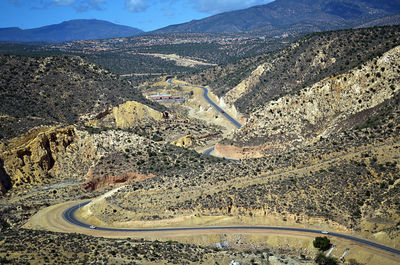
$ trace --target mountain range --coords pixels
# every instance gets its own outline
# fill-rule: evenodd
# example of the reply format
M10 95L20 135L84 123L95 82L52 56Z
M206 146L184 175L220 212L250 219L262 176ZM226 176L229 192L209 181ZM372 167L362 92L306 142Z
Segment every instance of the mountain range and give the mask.
M277 0L268 4L256 6L241 10L222 13L199 20L195 20L181 24L168 26L155 31L157 33L186 32L255 32L274 35L290 32L296 33L303 32L313 32L356 27L383 17L391 16L400 12L400 0L343 0L339 1L331 0ZM391 24L390 18L386 23Z
M78 20L72 20L63 22L59 24L50 25L38 28L28 29L24 30L16 27L8 28L0 28L0 41L23 42L60 42L81 40L102 39L120 37L126 37L136 35L142 33L143 31L139 29L127 26L119 25L107 21L92 19L82 19Z
M270 36L277 36L285 34L290 34L314 32L359 27L367 27L399 24L400 0L289 0L276 0L268 4L256 6L245 9L218 14L199 20L193 20L189 22L165 27L148 33L152 34L184 32L192 32L203 33L210 32L214 33L231 32L247 32L264 34ZM82 19L66 21L59 24L24 30L16 27L8 28L0 28L0 41L23 42L59 42L134 36L144 32L142 30L128 26L118 25L105 21L92 19L88 20Z

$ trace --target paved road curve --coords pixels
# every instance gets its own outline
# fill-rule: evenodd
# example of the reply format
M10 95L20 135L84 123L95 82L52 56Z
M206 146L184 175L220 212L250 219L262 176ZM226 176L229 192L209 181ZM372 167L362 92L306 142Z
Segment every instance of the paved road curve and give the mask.
M186 82L185 86L195 87L202 88L203 90L203 96L206 101L215 108L218 112L226 117L232 124L238 128L241 128L242 125L236 120L228 114L221 108L209 98L208 94L208 90L207 88L203 86L189 85ZM212 147L203 152L203 154L210 155L214 151L214 147ZM171 78L166 81L170 84L174 84L172 78Z
M214 109L215 109L221 114L227 118L232 124L238 128L241 128L242 125L236 120L228 114L221 108L209 98L208 93L209 92L207 88L203 86L199 86L184 84L186 86L202 88L203 90L203 96L206 101L211 105L212 105ZM173 84L173 79L171 78L167 80L168 83Z
M211 155L211 154L214 150L216 148L212 147L203 152L203 154L207 155Z
M207 230L273 230L278 231L299 232L317 234L321 234L321 230L316 230L299 228L281 227L259 226L221 226L219 227L194 227L172 228L164 228L142 229L116 228L96 227L96 230L104 231L127 232L159 232L184 231ZM329 235L349 240L358 243L381 250L388 252L392 254L400 255L400 250L399 250L380 244L363 239L339 233L329 232ZM84 206L91 201L88 201L71 207L63 212L63 218L70 223L74 224L74 225L89 229L91 225L80 221L75 218L75 213L79 208Z

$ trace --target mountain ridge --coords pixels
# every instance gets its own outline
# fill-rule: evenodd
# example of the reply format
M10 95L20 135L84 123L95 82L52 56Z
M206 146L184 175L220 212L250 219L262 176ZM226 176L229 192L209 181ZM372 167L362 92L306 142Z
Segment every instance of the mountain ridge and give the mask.
M126 37L141 34L143 31L139 29L127 26L115 24L107 21L94 19L79 19L75 20L63 21L62 23L49 25L37 28L28 29L24 30L17 27L0 28L0 41L19 42L59 42L83 40L96 39L102 39L120 37Z
M311 31L319 31L339 29L354 27L371 21L380 18L396 14L400 12L400 1L377 1L373 0L343 1L322 0L316 1L302 0L304 1L282 0L278 0L267 4L255 6L245 9L227 12L218 14L199 20L194 20L183 24L171 25L152 32L157 33L186 32L243 32L247 31L278 35L287 32L297 31L304 32L310 31L309 27L311 26ZM300 24L309 24L307 28L297 26Z

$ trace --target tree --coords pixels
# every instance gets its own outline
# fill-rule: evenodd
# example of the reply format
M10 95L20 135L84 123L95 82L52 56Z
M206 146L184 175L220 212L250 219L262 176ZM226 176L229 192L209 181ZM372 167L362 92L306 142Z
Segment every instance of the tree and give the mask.
M323 237L316 237L314 241L313 242L314 247L319 249L320 251L324 251L328 250L331 246L330 240L325 236Z

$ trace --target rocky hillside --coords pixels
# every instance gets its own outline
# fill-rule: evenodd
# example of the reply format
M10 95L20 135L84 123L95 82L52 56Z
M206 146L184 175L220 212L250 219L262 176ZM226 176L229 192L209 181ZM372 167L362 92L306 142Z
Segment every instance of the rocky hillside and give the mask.
M400 91L400 66L400 46L397 47L374 59L344 74L327 78L293 94L287 95L260 107L252 114L247 122L235 136L233 140L235 146L258 146L265 145L265 150L280 149L284 149L298 145L302 145L319 140L320 138L329 137L332 133L352 129L365 123L374 109L382 107Z
M79 57L63 56L41 57L10 56L0 55L0 106L0 140L11 138L25 132L36 125L71 124L78 122L81 116L85 114L96 114L127 100L133 100L145 103L157 109L163 109L162 107L149 102L127 81L123 80L109 72Z
M202 165L202 158L190 158L191 168L184 171L174 169L181 158L173 159L163 156L152 159L154 162L144 164L147 168L152 165L161 169L156 177L146 179L140 182L130 183L104 200L94 202L87 207L91 213L90 217L110 225L139 225L149 221L164 223L182 220L196 220L207 223L214 216L218 221L221 216L233 222L253 223L257 220L264 224L274 218L279 219L279 226L298 226L318 224L318 229L325 227L332 229L354 229L366 237L387 243L399 238L400 209L398 199L400 181L398 177L400 168L398 162L400 146L400 96L398 86L394 92L379 93L391 96L378 105L360 113L344 123L347 129L340 131L333 131L315 141L305 141L301 144L293 144L291 148L276 147L273 152L261 152L262 157L257 159L247 159L235 162L228 161ZM380 60L386 61L397 70L398 64L390 63L390 58L398 58L398 48L384 55ZM103 165L112 164L112 159L124 160L113 156L102 161ZM266 146L273 147L276 139L263 141ZM373 102L366 96L363 100L367 106ZM93 172L106 171L100 167ZM393 79L390 73L384 79ZM131 159L128 151L126 161ZM343 96L349 93L342 89ZM138 199L141 203L131 204ZM337 97L337 92L331 95Z
M348 71L362 64L400 44L400 26L337 31L312 34L292 44L288 47L278 52L244 59L237 62L208 69L198 74L186 77L187 81L191 83L201 83L209 85L214 93L223 98L226 104L234 104L238 111L248 115L253 112L255 108L271 100L290 93L295 93L304 87L309 86L327 77Z
M88 190L96 190L132 182L139 181L161 175L188 174L199 174L204 166L218 162L220 160L168 144L183 135L189 135L193 146L203 146L208 138L212 138L222 133L216 128L210 127L199 121L185 119L166 113L159 112L137 102L129 101L108 110L100 113L81 127L70 126L66 127L58 126L47 127L43 126L32 129L27 133L0 143L0 194L16 193L45 185L55 185L60 182L70 181L78 183L84 182L83 187Z
M166 157L162 149L157 152L163 154L157 157L141 153L144 170L141 175L152 173L157 177L130 176L141 178L141 182L133 181L109 196L93 202L86 207L88 217L109 225L139 225L151 220L157 223L174 222L185 224L184 220L196 220L200 223L221 215L236 222L248 223L257 218L263 222L272 218L280 218L279 225L300 225L304 222L334 229L355 229L365 236L383 242L393 242L399 238L400 207L398 203L399 177L400 87L400 45L340 74L329 76L313 84L260 106L250 117L244 126L231 139L217 145L216 150L221 156L243 158L236 162L220 160L209 164L200 157L188 155L191 167L178 162L183 158L176 156ZM103 165L112 164L113 159L123 160L132 165L132 157L138 157L138 153L132 154L129 149L123 157L114 155L103 159L93 168L93 172L100 180L109 175ZM88 189L92 189L102 181L92 182ZM126 174L118 177L125 179L130 175ZM158 167L159 173L150 171ZM138 199L141 204L131 204ZM125 166L117 166L119 172Z
M356 129L333 134L316 142L297 149L286 150L280 149L278 154L256 159L249 159L236 162L216 163L196 170L196 161L191 168L183 173L161 170L158 177L150 178L129 184L104 200L94 202L88 206L93 217L109 225L139 225L148 221L164 223L185 219L209 222L213 217L231 219L235 222L254 222L259 219L262 225L274 218L279 219L282 226L298 226L315 224L332 229L354 229L375 240L387 243L400 236L397 225L400 220L400 210L398 200L399 180L398 176L400 168L397 161L399 156L400 108L400 98L398 93L394 98L387 101L385 106L369 113L370 120ZM132 200L142 202L132 204ZM110 164L106 159L103 164Z

